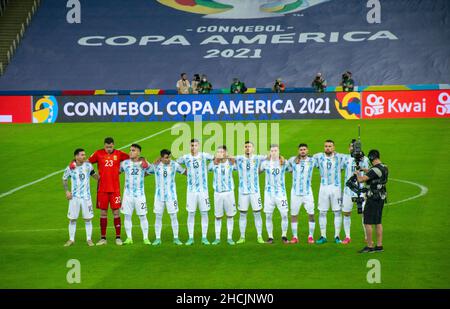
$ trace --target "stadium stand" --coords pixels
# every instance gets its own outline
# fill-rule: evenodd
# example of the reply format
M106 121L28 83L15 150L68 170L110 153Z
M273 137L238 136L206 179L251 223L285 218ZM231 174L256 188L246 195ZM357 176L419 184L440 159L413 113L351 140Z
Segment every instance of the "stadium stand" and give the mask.
M32 11L26 14L26 5L40 1L24 0L20 2L25 14L25 24L16 23L11 26L12 33L17 33L1 62L10 63L0 78L0 90L134 89L173 89L180 72L187 72L190 78L196 73L206 73L216 90L227 87L234 76L245 80L248 87L270 88L275 78L282 77L287 87L308 87L316 72L323 72L329 85L338 85L343 72L351 70L357 85L442 84L450 82L450 48L449 1L382 0L381 24L371 24L363 17L368 9L358 0L323 0L295 1L299 7L276 7L269 5L272 1L247 1L261 4L240 12L236 9L238 1L226 1L130 0L125 7L122 0L82 1L81 24L69 24L66 19L67 11L65 0L43 0L23 39L18 43ZM1 19L6 18L16 1L10 0L10 5ZM2 46L1 51L9 44L5 41Z
M40 0L0 0L0 75L2 75L15 53L24 35L26 29L30 23L33 15L37 9L40 3Z

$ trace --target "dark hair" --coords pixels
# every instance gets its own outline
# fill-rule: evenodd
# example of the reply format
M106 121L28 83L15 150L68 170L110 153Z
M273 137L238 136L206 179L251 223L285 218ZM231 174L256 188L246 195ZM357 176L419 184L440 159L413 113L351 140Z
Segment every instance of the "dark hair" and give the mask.
M170 155L169 156L171 155L171 151L167 149L162 149L160 152L160 156L163 157L166 155Z
M114 139L111 137L106 137L104 140L104 144L114 144Z
M279 148L279 145L277 144L270 144L270 148L276 147Z
M246 141L245 144L250 144L254 145L253 142L249 141Z
M81 152L85 151L85 150L81 148L77 148L76 150L75 148L74 155L75 156L76 156Z
M368 155L368 159L371 161L375 160L373 159L378 159L380 158L380 154L378 150L373 149L369 151Z
M190 143L194 143L195 142L199 143L199 140L195 138L191 139Z
M218 149L222 149L226 151L227 151L227 149L226 145L222 145L218 147Z
M185 73L181 73L180 76L182 77L184 75L188 75Z
M304 147L308 148L308 145L305 143L300 143L298 147L299 148Z
M142 149L140 145L138 144L131 144L131 148L132 147L139 149L140 152Z
M324 143L332 143L334 146L334 141L330 139L328 139L324 141L326 142Z

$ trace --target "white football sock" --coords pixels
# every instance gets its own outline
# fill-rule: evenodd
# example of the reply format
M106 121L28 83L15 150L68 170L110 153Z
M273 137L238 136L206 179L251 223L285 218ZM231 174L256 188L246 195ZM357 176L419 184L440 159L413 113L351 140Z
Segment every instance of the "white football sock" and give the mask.
M273 229L272 214L268 213L267 215L266 213L266 227L268 235L268 237L273 239Z
M125 214L124 217L124 225L127 237L127 238L132 239L132 216L130 215Z
M201 218L202 234L202 238L206 238L207 236L208 226L208 222L209 218L208 217L208 213L207 211L203 211L202 213L201 211Z
M326 234L327 220L327 212L323 212L321 211L319 215L319 222L321 234L322 237L326 238Z
M220 240L221 230L222 219L220 218L216 218L215 221L215 236L217 240Z
M189 239L193 239L194 237L194 230L195 216L195 212L188 212L188 218L187 222L188 228Z
M259 211L254 213L255 226L257 231L257 236L260 237L262 236L262 225L263 225L262 221L261 212Z
M246 213L241 212L240 215L239 222L239 226L241 237L241 238L245 238L246 227L247 223L247 213L245 212ZM256 221L256 212L255 214L255 223Z
M309 236L313 237L315 229L315 222L313 221L314 222L309 221Z
M140 217L139 215L141 229L143 234L143 238L144 240L148 239L148 235L149 227L148 221L146 215L141 215Z
M155 223L155 233L156 239L160 239L161 238L162 222L162 214L156 214Z
M294 223L294 221L291 222L291 226L292 232L293 237L298 238L298 222L297 219Z
M171 214L170 215L171 222L173 233L174 240L175 239L179 238L178 237L179 230L179 226L177 218L177 214L175 213Z
M69 237L71 241L74 241L75 240L76 224L76 220L70 220L69 223L69 228L68 226L69 232Z
M344 229L346 237L350 238L350 234L351 220L351 216L345 216L344 214L343 221Z
M341 211L334 211L334 216L335 233L335 237L340 237L340 233L342 224L342 216Z
M287 232L289 223L289 220L287 214L282 215L281 225L282 231L282 237L286 237L287 236Z
M92 236L92 221L90 220L86 221L85 220L86 235L87 241L91 240Z
M234 218L232 217L228 217L227 220L227 239L232 239L234 223Z

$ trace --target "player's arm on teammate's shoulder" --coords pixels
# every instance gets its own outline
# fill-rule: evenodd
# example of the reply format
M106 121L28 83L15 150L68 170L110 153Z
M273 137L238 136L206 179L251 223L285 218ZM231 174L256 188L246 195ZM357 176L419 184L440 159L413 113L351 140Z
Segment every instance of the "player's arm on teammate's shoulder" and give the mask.
M175 161L174 161L176 172L183 175L187 175L186 169L184 168L179 164Z
M235 165L236 161L236 158L232 156L228 156L227 158L232 165Z
M215 155L213 155L208 153L203 154L205 155L206 160L213 161L217 160L216 159Z
M97 163L98 161L98 155L96 150L88 159L88 161L92 164Z
M147 169L149 166L149 164L145 157L140 157L139 160L141 163L141 165L143 169Z
M120 161L122 161L126 160L130 158L129 156L130 155L124 152L119 150L119 157Z
M183 156L179 157L176 161L177 163L181 165L181 164L185 164L185 156Z

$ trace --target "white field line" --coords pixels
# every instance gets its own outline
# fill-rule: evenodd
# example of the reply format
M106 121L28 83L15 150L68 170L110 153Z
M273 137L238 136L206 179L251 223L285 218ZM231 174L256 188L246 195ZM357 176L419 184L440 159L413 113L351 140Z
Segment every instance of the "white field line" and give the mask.
M0 198L2 198L10 195L18 191L43 181L49 178L62 173L66 169L61 169L63 170L56 171L43 177L29 183L20 186L3 193L0 194ZM138 143L154 137L172 129L172 128L177 126L177 124L175 124L175 125L169 128L160 131L138 140L126 145L119 148L117 149L121 150L127 148L131 146L131 144Z
M425 195L428 193L428 188L418 183L413 182L405 180L397 179L393 178L389 178L389 180L392 180L398 182L409 184L417 187L421 190L419 194L418 194L402 200L393 202L392 203L388 203L385 205L394 205L406 202L412 200L416 199Z

